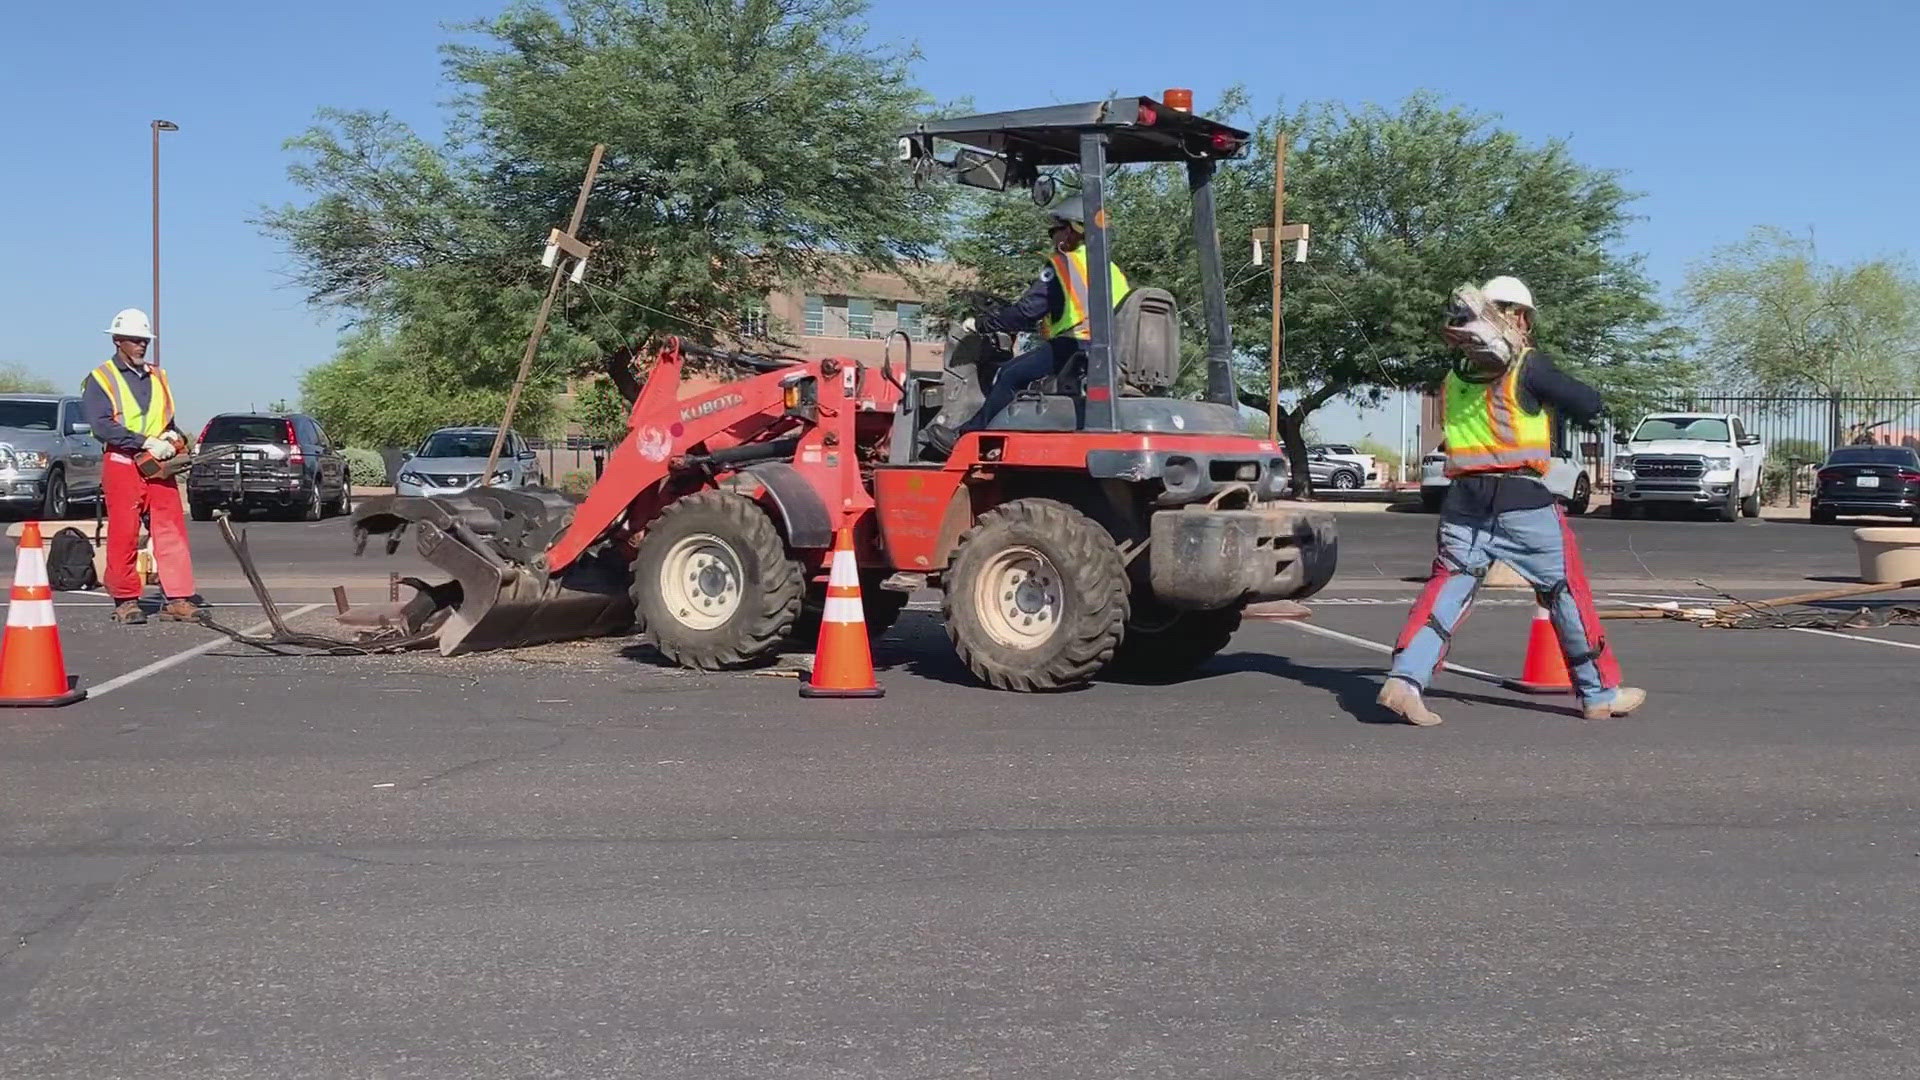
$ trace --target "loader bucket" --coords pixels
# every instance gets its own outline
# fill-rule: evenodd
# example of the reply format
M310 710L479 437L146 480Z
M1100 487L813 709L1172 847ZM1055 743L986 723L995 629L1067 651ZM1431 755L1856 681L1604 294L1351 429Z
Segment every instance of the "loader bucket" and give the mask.
M393 553L407 528L414 530L418 551L429 563L453 576L450 582L429 586L403 609L408 634L429 630L439 622L434 640L441 654L449 656L621 633L631 625L630 569L612 555L581 558L556 577L546 571L545 552L570 521L574 504L560 493L541 490L518 491L487 488L444 497L381 496L364 500L352 517L357 544L363 548L367 535L385 535L387 551Z

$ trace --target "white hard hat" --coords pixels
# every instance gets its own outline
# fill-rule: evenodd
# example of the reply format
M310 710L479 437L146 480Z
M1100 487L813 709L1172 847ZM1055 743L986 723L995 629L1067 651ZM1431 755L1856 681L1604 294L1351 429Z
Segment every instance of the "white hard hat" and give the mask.
M129 308L118 312L105 332L114 337L138 338L152 340L154 337L148 317L142 310Z
M1084 228L1085 218L1083 201L1080 196L1076 195L1064 200L1057 206L1048 211L1051 220L1070 222L1076 226Z
M1482 293L1489 302L1501 303L1514 305L1533 311L1535 307L1532 295L1528 287L1516 277L1505 275L1491 278L1482 288Z

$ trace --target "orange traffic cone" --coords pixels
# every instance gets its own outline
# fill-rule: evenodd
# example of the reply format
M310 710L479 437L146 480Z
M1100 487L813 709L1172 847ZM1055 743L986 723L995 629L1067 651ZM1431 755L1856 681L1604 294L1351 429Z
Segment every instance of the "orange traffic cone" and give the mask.
M1569 671L1547 609L1537 604L1531 627L1522 677L1504 682L1506 688L1525 693L1546 695L1571 693L1573 689Z
M0 639L0 707L62 706L84 699L88 692L67 676L46 567L44 547L37 523L27 522L24 527L17 552L16 569L4 634Z
M812 673L798 688L802 698L879 698L885 691L878 686L873 668L850 529L842 528L837 532L819 638Z

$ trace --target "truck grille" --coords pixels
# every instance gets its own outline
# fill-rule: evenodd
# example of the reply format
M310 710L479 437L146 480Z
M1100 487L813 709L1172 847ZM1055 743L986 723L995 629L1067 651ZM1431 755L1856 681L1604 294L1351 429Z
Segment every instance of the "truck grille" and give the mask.
M476 484L479 478L477 474L445 474L424 473L420 474L432 485L438 487L449 487Z
M1636 478L1671 480L1699 479L1705 472L1704 460L1697 456L1656 456L1636 455L1633 461L1633 470Z

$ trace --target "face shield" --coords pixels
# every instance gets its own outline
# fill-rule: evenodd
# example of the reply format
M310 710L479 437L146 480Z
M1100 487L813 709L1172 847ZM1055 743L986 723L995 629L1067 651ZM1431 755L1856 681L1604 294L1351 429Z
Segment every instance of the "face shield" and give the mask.
M1478 287L1467 285L1457 289L1449 303L1442 331L1443 340L1463 354L1455 365L1457 373L1470 381L1489 381L1504 373L1525 348L1525 332L1509 313L1488 300Z

